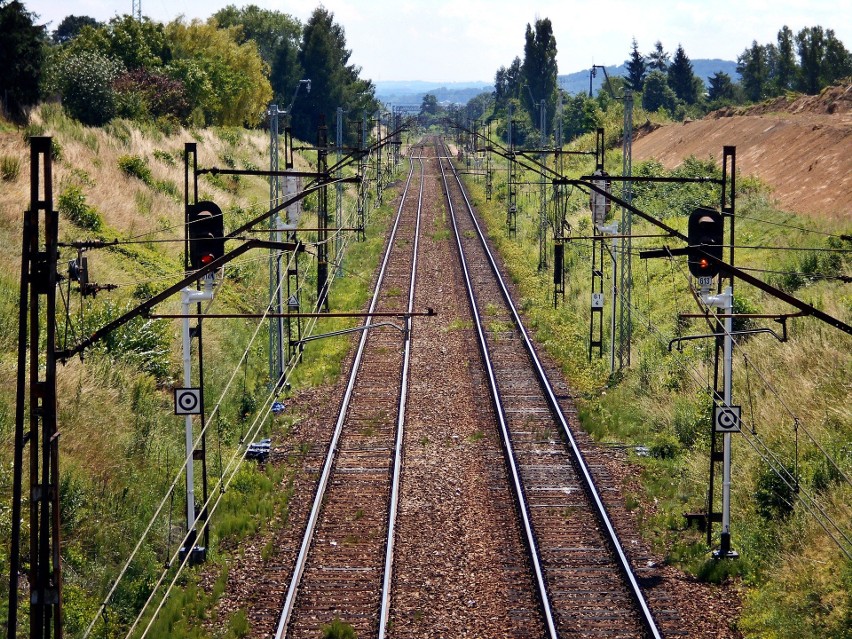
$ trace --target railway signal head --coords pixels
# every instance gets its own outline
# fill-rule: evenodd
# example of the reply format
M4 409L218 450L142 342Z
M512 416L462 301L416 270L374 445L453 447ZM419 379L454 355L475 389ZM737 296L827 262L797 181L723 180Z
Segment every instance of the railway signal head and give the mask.
M590 208L592 212L593 223L597 226L603 224L605 219L609 217L611 206L610 200L607 196L596 191L592 190L590 193ZM611 193L611 181L607 172L598 168L593 174L594 178L592 182L595 186L606 191L607 193Z
M690 216L688 224L688 265L690 273L696 277L715 277L719 271L719 265L707 256L722 260L723 254L724 226L724 219L721 213L710 208L698 207Z
M222 211L214 202L203 201L188 207L188 231L190 266L191 270L198 270L224 254L224 229Z

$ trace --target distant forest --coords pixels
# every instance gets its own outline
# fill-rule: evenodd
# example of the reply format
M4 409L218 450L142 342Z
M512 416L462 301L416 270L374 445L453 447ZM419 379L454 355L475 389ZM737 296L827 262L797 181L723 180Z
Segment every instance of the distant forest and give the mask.
M523 55L496 70L493 91L476 96L456 111L471 119L495 120L499 122L497 132L506 139L506 123L510 112L513 124L512 143L521 145L540 134L543 114L547 134L551 136L559 123L568 140L601 126L610 104L622 100L629 90L635 103L647 112L678 120L701 117L710 111L724 107L752 103L791 92L817 94L825 87L852 76L852 55L832 30L819 26L803 28L795 34L786 25L779 30L775 42L760 44L755 41L738 56L736 63L717 60L692 62L682 44L671 54L659 40L647 54L643 54L634 38L627 61L620 67L600 68L559 77L556 60L557 45L551 20L545 17L525 26ZM422 113L434 118L440 116L440 103L433 94L423 97ZM562 122L556 122L557 104L561 104Z

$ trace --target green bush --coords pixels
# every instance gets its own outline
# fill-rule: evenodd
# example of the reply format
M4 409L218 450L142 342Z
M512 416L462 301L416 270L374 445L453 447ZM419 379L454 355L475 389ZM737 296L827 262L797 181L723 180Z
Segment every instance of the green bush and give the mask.
M63 190L58 199L58 208L59 212L67 217L74 224L84 229L97 232L103 228L103 221L101 216L97 210L86 203L86 198L80 187L74 185L70 185Z
M153 181L151 171L145 159L139 156L133 155L124 155L118 158L118 165L120 169L125 175L139 179L147 185L152 185Z
M681 447L680 443L676 437L669 433L660 433L648 449L651 457L659 459L671 459L675 457L679 454Z
M153 153L154 157L165 164L172 167L178 165L173 155L169 152L157 149Z
M742 572L743 567L741 562L733 561L726 559L715 559L711 558L706 560L698 570L696 576L700 582L719 584L724 582L733 577L739 576Z
M95 348L107 353L111 356L123 360L152 375L159 381L165 381L170 375L170 351L171 335L170 326L167 320L157 320L137 317L107 335ZM87 335L117 318L129 310L130 305L121 307L109 302L96 308L85 317L84 331Z
M771 468L765 464L759 469L754 496L757 512L765 519L769 521L786 518L794 510L795 494L795 487L793 479L793 469L786 468L781 471L784 475L784 480Z
M58 162L63 159L63 152L64 150L62 146L54 136L51 140L51 156L53 161Z
M42 124L37 123L33 123L28 125L23 129L22 136L25 143L29 143L29 139L32 137L39 137L44 135L46 130Z
M6 182L11 182L16 181L20 173L21 163L19 159L8 155L3 155L0 159L0 179Z
M89 126L101 126L110 120L116 113L116 102L112 84L123 70L122 64L98 52L82 51L64 56L58 62L52 74L50 86L61 94L63 107L70 116Z
M335 618L331 623L322 627L322 639L356 639L356 635L354 630L350 624L342 621L338 618Z

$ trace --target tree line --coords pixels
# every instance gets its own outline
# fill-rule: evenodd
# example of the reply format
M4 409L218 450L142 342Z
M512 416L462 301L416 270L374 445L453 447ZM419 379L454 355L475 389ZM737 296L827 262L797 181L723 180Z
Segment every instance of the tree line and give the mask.
M230 4L204 21L178 19L167 24L125 15L103 23L87 16L68 15L51 34L19 0L0 0L0 99L7 115L17 121L26 121L29 110L41 100L59 99L68 115L88 125L99 126L116 117L151 121L162 126L258 126L263 122L268 104L273 100L283 107L293 104L292 121L295 136L314 141L321 115L331 124L338 106L359 114L377 109L373 83L360 77L361 69L350 63L351 50L347 49L344 30L323 6L316 8L304 25L290 15L249 5L239 8ZM311 93L301 92L294 103L293 97L301 79L311 79Z
M635 38L627 67L627 86L634 91L642 93L644 107L652 112L664 107L673 113L679 104L698 105L711 109L727 105L758 101L793 91L814 95L827 86L852 75L852 56L832 30L819 26L802 28L795 36L786 24L778 31L776 43L760 45L755 41L737 57L737 71L740 75L740 81L736 82L727 74L720 71L709 78L706 90L702 80L694 76L691 63L680 43L672 60L659 41L647 56L640 55Z
M540 126L539 110L541 101L545 100L548 115L545 125L551 135L556 125L556 104L561 94L563 139L567 141L600 126L613 94L622 98L625 89L632 90L635 99L649 112L665 111L672 118L700 117L713 109L758 101L793 91L815 94L828 86L852 75L852 56L832 30L818 26L804 28L795 35L786 25L779 31L776 43L759 45L756 41L737 58L738 82L720 70L708 79L708 84L695 75L693 65L683 46L679 43L673 57L658 40L648 54L642 54L634 37L624 76L610 78L609 86L602 88L597 95L569 94L559 88L556 59L557 48L551 20L544 18L526 26L523 58L517 57L507 66L502 66L495 72L494 92L471 99L465 109L467 117L474 119L485 116L499 120L497 133L506 139L506 120L511 107L513 124L513 143L520 145L531 143Z

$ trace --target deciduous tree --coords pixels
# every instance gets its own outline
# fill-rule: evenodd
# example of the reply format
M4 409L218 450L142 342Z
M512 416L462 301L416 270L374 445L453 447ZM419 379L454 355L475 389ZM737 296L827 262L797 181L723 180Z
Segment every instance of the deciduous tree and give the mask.
M39 96L39 84L42 72L43 50L45 35L45 28L36 24L36 16L25 9L24 5L16 0L10 2L0 1L0 99L11 116L16 119L23 119L28 107L36 103Z
M58 58L51 74L50 88L57 91L61 95L63 108L70 116L90 126L101 126L114 117L116 110L116 102L112 84L124 70L120 62L97 51L84 51L68 51Z
M563 103L563 124L564 140L569 141L578 136L591 131L602 125L603 115L597 100L587 96L585 91L577 94L566 96Z
M522 97L531 99L522 99L533 122L539 122L539 106L532 101L545 101L552 114L558 85L558 71L556 59L557 49L551 22L548 18L536 20L534 27L527 23L525 35L524 60L521 68L522 76L531 94Z
M238 43L238 28L220 29L213 24L206 24L196 21L186 25L181 19L167 25L166 32L175 61L170 67L170 76L177 77L187 84L189 96L201 89L208 91L194 96L199 102L196 106L202 110L207 124L234 126L256 126L263 118L272 94L271 87L267 78L268 70L253 41Z
M70 15L62 20L56 30L53 30L52 39L55 44L63 44L71 40L79 34L83 27L88 26L94 28L102 26L98 21L91 17L87 16L80 16Z
M298 55L302 26L296 18L282 12L261 8L253 4L238 8L234 5L229 5L215 13L212 18L220 28L241 27L242 31L237 40L241 43L251 39L256 43L259 53L270 69L270 82L272 86L275 100L280 104L286 105L290 102L295 87L303 76L298 60Z
M99 27L83 26L76 37L69 41L65 46L76 55L83 52L97 52L109 58L120 61L127 70L142 69L155 69L166 65L171 59L172 55L163 24L153 21L145 17L140 21L128 15L113 18L108 24Z
M768 62L765 47L760 46L755 39L750 48L746 49L737 59L737 69L741 77L741 83L746 99L753 101L759 101L765 97L769 72Z
M796 74L796 65L794 47L794 36L790 28L785 25L779 31L777 35L777 45L776 49L777 55L773 71L773 79L772 77L774 91L779 94L784 92L792 88Z
M662 71L653 70L648 76L645 81L642 97L642 104L644 109L654 112L664 108L672 114L677 104L677 97L674 92L668 84L666 75Z

